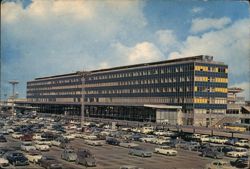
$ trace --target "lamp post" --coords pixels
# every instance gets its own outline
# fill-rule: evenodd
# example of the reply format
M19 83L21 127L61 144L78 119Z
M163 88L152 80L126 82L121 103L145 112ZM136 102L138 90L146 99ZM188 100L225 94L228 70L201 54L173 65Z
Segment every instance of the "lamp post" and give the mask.
M84 115L85 107L85 102L84 104L85 100L85 79L88 74L89 76L89 73L85 71L80 72L80 71L76 73L81 77L82 87L82 91L81 89L82 95L81 110L81 129L83 126L83 124L85 120L85 113Z
M12 113L13 117L15 113L14 110L14 105L15 95L16 97L15 92L15 87L19 82L15 80L10 81L9 82L12 86Z

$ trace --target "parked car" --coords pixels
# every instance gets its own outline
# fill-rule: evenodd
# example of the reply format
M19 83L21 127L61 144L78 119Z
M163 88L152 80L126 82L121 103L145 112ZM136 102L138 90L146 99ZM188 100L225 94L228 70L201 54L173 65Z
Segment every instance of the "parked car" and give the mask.
M156 137L153 135L146 135L145 137L141 137L139 140L143 142L147 142L145 143L149 142L152 142L152 139L153 141Z
M122 167L121 165L119 169L143 169L138 167L137 166L129 165L128 165L123 165Z
M132 155L144 157L151 157L152 156L152 152L140 147L135 147L130 149L129 150L129 155Z
M33 135L31 134L25 134L19 138L21 139L19 140L24 141L32 141L33 139Z
M209 157L217 159L222 158L223 158L223 153L218 151L216 148L212 148L211 147L203 149L201 155L204 157Z
M201 143L204 143L209 142L210 138L209 135L201 135L199 139Z
M42 142L37 142L39 143L35 144L35 148L38 150L43 151L49 151L50 148L49 145L45 144Z
M181 148L185 149L187 146L188 142L180 140L179 140L175 142L175 148Z
M23 135L23 134L18 132L14 132L11 136L12 136L12 138L16 139L20 139Z
M4 156L6 160L7 159L9 162L10 163L15 166L20 166L29 165L28 159L25 157L23 153L18 152L14 151L9 151L11 152L7 152Z
M139 134L132 134L130 137L131 140L135 141L139 141L142 136L140 135L142 134L137 133Z
M38 164L42 167L46 168L47 169L62 169L62 164L57 161L54 157L50 156L43 156L42 158L38 160Z
M26 151L27 152L32 150L36 150L36 147L32 145L32 142L23 142L21 145L21 149L22 151Z
M108 137L107 139L106 137L106 143L112 145L119 145L120 143L121 142L117 139L112 137Z
M210 142L214 143L225 144L228 140L228 139L216 136L214 136L210 138Z
M29 161L33 163L38 163L38 159L39 161L42 157L42 155L39 151L33 150L32 150L28 152L25 156L28 160Z
M77 157L77 156L76 152L72 149L70 149L66 148L66 150L65 148L61 155L61 158L67 161L75 161Z
M230 138L224 143L227 145L236 145L234 144L240 140L237 138Z
M105 143L104 142L103 140L84 140L84 143L89 145L96 146L101 146Z
M3 168L9 166L9 161L6 159L2 157L0 157L0 168Z
M232 167L229 162L222 160L217 160L213 161L210 163L206 165L205 169L235 169L235 167Z
M248 158L244 157L243 158L239 158L234 161L230 161L230 163L231 165L236 167L239 168L245 168L250 167L249 160Z
M78 164L80 164L91 167L94 166L92 167L96 166L96 160L95 158L89 150L85 149L81 149L77 151L77 155L76 162Z
M200 147L200 144L197 142L189 142L186 144L186 148L185 146L184 149L194 151L198 151Z
M169 146L160 146L155 148L155 153L163 154L169 156L176 156L177 155L177 151L172 148Z
M0 142L7 142L7 141L4 135L0 135Z
M243 157L247 157L248 156L247 152L248 154L248 150L245 148L240 148L238 147L236 148L232 151L227 152L226 155L230 157L238 158Z
M235 143L235 146L243 147L248 148L250 148L250 145L249 140L239 140L239 141Z
M139 145L128 140L124 140L118 144L122 147L131 148L139 146Z

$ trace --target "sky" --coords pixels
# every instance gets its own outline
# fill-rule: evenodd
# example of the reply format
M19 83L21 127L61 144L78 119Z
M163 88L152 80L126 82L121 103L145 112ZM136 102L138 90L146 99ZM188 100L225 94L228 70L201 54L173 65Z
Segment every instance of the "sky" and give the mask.
M116 66L164 60L197 55L212 55L216 61L221 61L229 65L229 87L240 87L245 90L241 95L250 101L250 10L248 1L192 0L188 1L184 0L107 0L103 1L97 0L4 0L1 4L1 72L2 78L1 89L2 99L11 95L11 87L8 80L19 80L17 90L20 98L26 97L26 82L38 77L69 73L81 70L91 70Z

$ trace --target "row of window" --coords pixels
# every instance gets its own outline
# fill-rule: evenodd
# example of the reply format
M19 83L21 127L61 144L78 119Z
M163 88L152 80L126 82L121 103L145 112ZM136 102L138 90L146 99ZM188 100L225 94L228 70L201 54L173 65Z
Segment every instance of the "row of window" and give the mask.
M196 65L195 67L195 71L200 71L211 72L215 72L228 73L228 69L223 67L214 67L204 66L200 66Z
M91 76L87 79L91 80L95 80L110 79L116 78L133 77L141 76L152 75L161 74L172 73L185 72L193 70L193 65L184 65L186 66L177 67L173 67L157 68L145 70L136 70L133 72L116 73L110 74L106 74Z
M228 89L226 88L211 87L201 86L195 86L194 89L194 91L201 92L214 92L223 93L227 93Z
M73 79L58 80L43 81L37 82L28 82L27 85L28 87L31 86L47 85L56 84L62 84L73 83L78 82L81 80L78 78L71 78Z
M228 83L228 79L226 78L221 78L213 77L199 76L195 76L195 81L206 82L211 82L224 83Z
M209 104L209 103L212 104L226 104L227 102L226 98L211 98L197 97L199 98L194 98L194 103Z

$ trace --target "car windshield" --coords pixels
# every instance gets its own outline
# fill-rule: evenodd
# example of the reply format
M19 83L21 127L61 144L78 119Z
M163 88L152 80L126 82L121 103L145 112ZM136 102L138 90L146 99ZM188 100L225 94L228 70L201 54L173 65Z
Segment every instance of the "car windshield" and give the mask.
M32 146L32 144L30 143L25 143L24 146Z
M24 155L20 153L19 153L13 153L13 156L19 157Z

